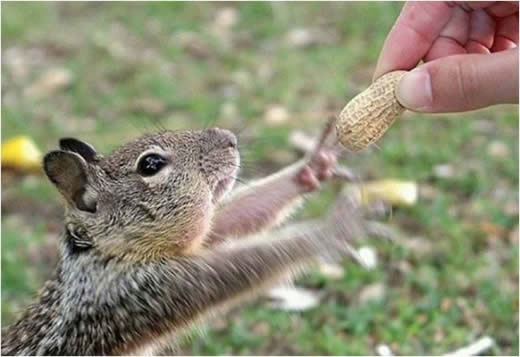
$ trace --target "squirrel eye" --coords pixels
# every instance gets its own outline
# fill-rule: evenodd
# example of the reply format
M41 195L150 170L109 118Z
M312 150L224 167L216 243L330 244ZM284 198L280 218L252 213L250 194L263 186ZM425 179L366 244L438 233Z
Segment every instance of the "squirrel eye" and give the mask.
M152 153L144 156L139 161L137 167L137 172L142 176L151 176L155 174L161 170L166 164L166 160L161 156L157 154Z

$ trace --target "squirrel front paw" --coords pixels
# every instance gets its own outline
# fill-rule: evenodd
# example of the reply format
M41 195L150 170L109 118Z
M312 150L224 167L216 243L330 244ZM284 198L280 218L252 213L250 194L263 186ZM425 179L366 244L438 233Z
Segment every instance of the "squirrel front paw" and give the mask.
M302 188L303 192L312 192L318 190L320 187L320 183L329 179L333 176L333 169L337 162L337 157L332 151L324 149L313 154L303 167L299 169L295 176L295 180Z
M318 190L320 187L320 183L329 179L334 175L337 164L337 161L339 153L336 146L330 146L326 145L326 141L330 137L334 130L335 118L331 118L327 123L319 138L315 148L313 149L303 161L303 165L297 172L295 176L295 182L302 187L303 192L312 192Z

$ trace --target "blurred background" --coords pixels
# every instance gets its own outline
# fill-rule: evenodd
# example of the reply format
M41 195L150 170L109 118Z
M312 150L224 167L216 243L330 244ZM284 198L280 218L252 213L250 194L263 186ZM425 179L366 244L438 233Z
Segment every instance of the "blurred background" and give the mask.
M23 3L2 3L2 143L17 135L27 135L42 152L56 148L59 137L74 136L90 142L100 151L107 151L137 135L163 127L174 129L220 126L237 132L247 164L242 178L267 175L302 156L289 139L297 134L317 135L329 114L337 114L350 98L368 86L383 42L403 3L201 3L31 2ZM209 323L203 337L186 338L181 345L182 354L249 354L350 355L375 354L377 344L386 343L395 354L443 354L488 334L497 344L487 353L505 355L518 353L518 106L501 106L464 114L438 116L409 114L397 123L372 151L347 156L344 161L365 180L392 178L417 182L419 189L418 203L408 207L396 206L384 221L402 234L399 243L366 242L377 250L377 267L369 272L350 260L343 263L344 274L333 278L317 271L298 281L298 285L321 292L319 306L297 313L270 309L259 299ZM2 326L12 322L16 312L24 307L51 272L57 258L56 244L62 227L62 209L57 192L41 174L26 175L2 169ZM333 185L311 200L295 219L322 216L338 188Z

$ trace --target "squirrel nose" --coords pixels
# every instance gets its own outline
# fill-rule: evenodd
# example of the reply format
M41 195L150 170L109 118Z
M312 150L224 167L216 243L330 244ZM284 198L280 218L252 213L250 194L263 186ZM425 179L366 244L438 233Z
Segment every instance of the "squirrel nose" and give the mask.
M209 129L209 133L210 137L214 137L219 141L217 142L225 148L237 148L237 139L235 135L230 131L225 129L215 128L211 129Z

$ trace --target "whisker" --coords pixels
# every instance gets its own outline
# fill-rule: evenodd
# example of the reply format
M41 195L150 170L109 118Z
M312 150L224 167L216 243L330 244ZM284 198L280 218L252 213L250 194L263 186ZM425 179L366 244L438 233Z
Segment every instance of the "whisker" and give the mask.
M250 123L246 120L244 120L242 125L235 129L233 129L233 131L237 137L240 137L246 129L250 127Z
M214 124L215 124L218 119L218 116L215 115L214 117L209 117L205 122L203 126L203 129L206 130L215 126Z
M130 116L130 121L129 121L135 129L136 129L142 134L146 134L147 132L146 128L144 128L140 126L137 125L137 122L141 123L142 122L135 119L137 118Z
M323 147L327 139L333 131L337 119L335 116L331 116L327 121L327 122L319 137L316 145L314 149L311 154L311 157L315 156Z
M250 167L238 165L234 167L236 167L240 169L241 174L245 174L247 176L251 176L256 177L263 176L263 172L259 169L254 167Z

